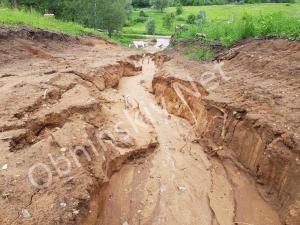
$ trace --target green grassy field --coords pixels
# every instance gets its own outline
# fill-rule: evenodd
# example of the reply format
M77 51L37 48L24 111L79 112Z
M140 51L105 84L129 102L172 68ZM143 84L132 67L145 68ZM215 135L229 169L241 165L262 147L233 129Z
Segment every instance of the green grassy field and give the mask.
M279 12L275 13L263 14L257 16L253 16L249 14L245 14L242 18L236 19L229 21L216 20L208 21L198 24L192 25L175 33L175 38L172 44L176 45L182 41L190 41L190 45L189 45L183 49L183 53L192 59L199 60L209 60L214 58L213 51L213 46L217 44L219 47L220 45L224 48L228 48L240 41L247 38L263 37L274 38L282 38L294 40L300 40L300 18L291 17L288 13ZM199 40L198 45L193 42Z
M56 18L45 17L38 13L34 11L30 12L23 10L12 9L4 8L0 8L0 24L7 25L27 25L32 27L37 28L45 29L53 31L61 32L74 35L81 35L88 34L101 35L93 29L86 28L79 24L70 22L65 22L54 19Z
M168 13L175 12L175 7L168 7L163 13L152 9L143 9L149 17L156 21L157 30L156 34L161 35L173 35L176 24L182 24L186 23L185 19L191 14L197 15L201 9L207 13L208 23L204 26L191 26L187 31L176 34L178 39L190 39L194 38L196 33L206 33L208 41L216 40L220 40L224 46L229 46L237 41L246 37L258 35L290 37L296 37L300 25L299 21L300 17L300 3L292 4L273 4L256 4L234 5L198 6L185 7L182 15L183 21L176 21L173 27L169 30L163 27L163 17ZM131 43L133 39L142 39L141 34L145 34L145 23L136 23L135 25L123 28L123 34L114 36L110 38L105 34L89 28L86 28L79 24L70 22L66 22L44 16L34 11L31 12L23 10L11 9L0 7L0 24L13 26L18 25L27 25L33 27L75 35L97 35L127 45ZM133 11L133 20L139 17L139 13L141 9ZM242 20L246 12L251 18L246 21ZM225 20L231 20L235 22L228 24L224 23ZM262 18L263 24L255 18ZM252 28L248 26L255 26L254 30L250 31ZM274 15L280 12L283 16ZM273 17L270 17L270 13L274 13ZM262 16L269 16L269 19ZM202 55L200 51L199 55Z
M101 33L96 30L84 27L81 25L76 23L68 22L61 21L54 18L46 17L42 15L35 11L30 12L25 10L12 9L8 8L0 8L0 25L11 26L24 25L36 28L44 29L57 32L60 32L72 35L94 35L98 36L126 45L130 44L134 38L138 38L138 35L116 35L111 38L110 39L107 34Z
M224 5L202 6L194 6L184 7L184 10L182 16L185 20L189 14L193 14L197 15L200 10L204 10L206 13L209 20L223 20L234 19L242 17L246 13L255 16L262 14L267 14L277 12L283 12L293 17L300 18L300 3L291 4L269 3L264 4L254 4L232 5ZM169 7L162 13L158 11L151 9L142 9L148 16L156 21L156 34L161 35L170 35L174 33L174 29L176 25L187 23L184 21L175 21L173 28L169 30L163 27L163 18L166 13L175 13L175 7ZM129 27L125 27L122 32L126 33L145 34L145 23L138 23L134 25ZM133 20L139 17L140 9L134 11Z

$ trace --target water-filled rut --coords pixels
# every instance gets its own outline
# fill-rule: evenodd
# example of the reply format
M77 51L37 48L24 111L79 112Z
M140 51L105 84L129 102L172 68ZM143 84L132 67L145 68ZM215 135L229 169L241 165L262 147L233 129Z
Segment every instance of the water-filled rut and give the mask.
M52 32L21 27L19 28L0 28L0 62L1 66L0 83L0 150L0 224L123 224L176 224L225 225L229 224L272 225L300 225L300 208L299 93L299 42L284 40L249 40L217 56L214 62L197 62L186 59L175 49L170 48L155 54L137 52L98 38L69 36Z
M117 225L122 224L127 225L143 224L196 225L226 225L235 224L272 225L281 224L276 213L260 196L250 178L236 167L230 160L222 162L215 158L207 156L205 147L196 142L197 136L192 126L186 120L167 113L164 108L158 105L152 90L152 80L157 69L154 61L149 58L145 58L139 62L143 68L142 72L136 76L121 78L117 91L123 96L128 108L134 108L140 112L151 127L153 128L159 144L154 153L144 158L138 159L134 162L124 165L121 170L113 175L108 183L99 189L91 207L96 206L96 210L85 220L85 224ZM133 123L136 132L141 132L146 128L139 124Z

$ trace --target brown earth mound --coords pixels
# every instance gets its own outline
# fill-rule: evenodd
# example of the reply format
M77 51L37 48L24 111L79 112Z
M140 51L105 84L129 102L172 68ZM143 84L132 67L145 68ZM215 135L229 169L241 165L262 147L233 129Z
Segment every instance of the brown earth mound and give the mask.
M141 70L129 57L136 53L100 39L88 38L79 38L45 31L22 28L11 29L1 28L0 33L0 147L1 151L0 164L0 224L64 224L75 223L79 214L83 214L94 190L109 180L112 173L120 168L121 164L132 161L135 155L142 156L153 150L155 146L155 137L148 141L147 135L150 131L145 131L144 140L137 143L138 137L124 140L122 130L115 130L111 121L120 119L103 106L112 103L107 103L100 92L107 88L117 86L121 77L134 75ZM123 102L116 103L120 108L125 107ZM43 189L44 185L49 188Z
M226 149L232 150L234 157L246 168L251 175L255 177L258 185L264 189L264 197L272 201L280 211L285 224L300 224L300 194L299 190L300 182L300 71L299 63L300 59L300 43L283 40L255 40L236 47L218 57L221 62L202 63L190 62L175 52L172 53L173 59L165 63L153 81L153 88L158 101L162 104L162 99L169 112L187 119L194 125L199 135L199 141L217 144L222 151L218 151L219 156L228 157ZM181 90L184 101L180 97L177 90ZM209 94L205 93L204 89L208 90ZM201 87L195 87L201 83ZM198 97L195 93L201 93Z

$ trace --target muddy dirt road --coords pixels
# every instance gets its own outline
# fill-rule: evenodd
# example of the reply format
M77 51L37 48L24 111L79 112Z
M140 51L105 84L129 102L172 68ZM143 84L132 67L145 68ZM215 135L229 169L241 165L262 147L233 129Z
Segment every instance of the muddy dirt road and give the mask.
M232 82L216 79L219 88L212 90L206 87L197 74L207 71L222 75L215 62L197 63L188 61L173 51L167 51L157 54L146 54L127 49L100 39L72 37L29 28L0 28L0 151L0 224L52 224L117 225L177 225L281 225L298 225L300 220L299 186L300 182L299 151L299 110L296 96L299 89L298 63L299 44L281 40L275 41L255 41L245 44L223 56L224 70ZM277 62L278 66L272 71L239 63L247 58L255 50L258 56L251 56L256 64L262 66L267 53L274 58L268 63ZM259 79L273 85L285 84L280 89L256 85L254 94L246 94ZM269 49L265 56L260 58L259 49ZM288 59L281 59L283 54L292 56ZM271 118L277 118L275 130L274 123ZM274 93L282 90L281 97ZM285 113L280 114L285 106Z
M221 225L240 224L255 224L259 225L268 224L280 224L277 214L259 195L252 184L248 182L245 175L241 175L235 167L229 167L232 171L228 174L222 164L214 160L209 160L204 152L205 147L193 142L196 138L193 127L187 121L169 114L157 104L152 93L152 80L156 71L156 64L149 58L142 58L143 70L141 74L133 77L122 78L118 87L118 92L127 97L128 101L134 103L132 107L136 107L147 119L154 128L159 145L155 153L140 164L135 166L127 165L111 178L110 182L101 189L98 201L101 205L96 222L89 220L84 224L101 224L105 225L130 224L167 224L172 225L179 224L186 225L197 224L206 225L217 224ZM232 184L231 175L235 177L236 184ZM137 126L137 131L144 128ZM238 195L248 197L239 197Z

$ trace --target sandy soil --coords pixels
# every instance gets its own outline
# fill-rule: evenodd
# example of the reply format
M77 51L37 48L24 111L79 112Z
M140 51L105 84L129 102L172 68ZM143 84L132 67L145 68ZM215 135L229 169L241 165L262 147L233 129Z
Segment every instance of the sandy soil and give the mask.
M204 96L195 98L186 93L188 106L183 104L171 85L174 80L188 86L191 82L186 83L185 75L195 76L211 67L212 63L202 64L190 62L173 52L167 52L162 55L146 55L99 39L74 37L26 28L7 29L0 28L0 195L0 224L95 224L125 225L150 224L219 225L242 224L261 225L298 224L299 215L297 186L299 179L297 157L299 126L299 98L293 97L299 93L299 77L297 61L299 62L299 44L283 41L252 42L238 48L234 58L225 61L224 71L233 77L230 84L220 80L222 87L212 90L197 81L197 87ZM264 150L287 156L284 160L278 156L267 156L274 168L252 153L259 160L254 162L240 149L253 150L248 146L254 146L258 153L260 144L267 141L260 136L269 137L275 134L286 142L276 141L275 151L270 146ZM282 130L279 136L273 127L262 126L259 134L248 120L240 127L231 116L231 107L235 107L235 117L243 118L252 110L256 112L270 124L277 120ZM246 66L247 53L252 55L253 61ZM259 61L270 56L269 65ZM283 143L289 146L291 154L287 154ZM282 94L280 98L273 98L276 91ZM283 46L272 52L270 46ZM211 107L214 102L222 113ZM263 86L264 81L274 86ZM277 191L278 185L286 191ZM196 126L194 119L201 122ZM229 134L231 142L226 139ZM280 177L275 175L281 171Z
M206 63L191 62L173 50L165 51L172 59L162 65L153 82L156 97L159 103L162 96L169 112L187 119L194 125L199 137L199 142L203 142L212 148L220 148L224 150L218 152L220 157L227 158L229 152L234 153L233 157L246 168L249 174L255 178L258 186L263 189L262 195L271 202L279 211L286 224L300 224L300 216L297 212L300 205L299 197L300 171L299 165L300 127L299 113L300 75L299 65L300 59L300 42L293 42L279 39L277 40L249 40L228 51L221 54L217 57L218 61ZM179 99L173 84L179 84L188 87L188 91L182 90L185 102ZM193 95L193 83L200 84L200 97ZM218 146L213 146L212 142Z
M133 77L123 78L119 84L118 91L136 102L137 106L153 126L158 139L159 146L155 154L142 163L135 166L126 166L118 173L113 176L109 183L100 190L101 209L97 215L92 215L93 219L89 218L83 224L101 224L105 225L114 224L182 224L186 225L195 224L209 225L214 224L225 225L246 223L251 224L280 224L278 215L260 196L245 174L241 174L229 161L225 168L218 160L209 160L201 146L194 142L196 138L193 127L184 120L166 113L162 108L158 107L152 94L151 82L156 69L153 61L144 59L143 74ZM90 223L96 219L96 223ZM238 206L238 213L235 211Z

